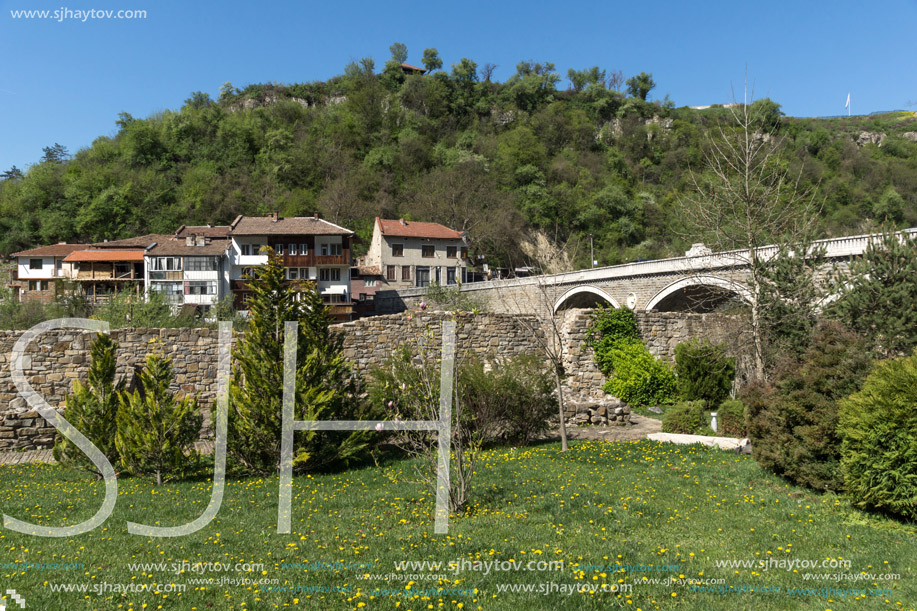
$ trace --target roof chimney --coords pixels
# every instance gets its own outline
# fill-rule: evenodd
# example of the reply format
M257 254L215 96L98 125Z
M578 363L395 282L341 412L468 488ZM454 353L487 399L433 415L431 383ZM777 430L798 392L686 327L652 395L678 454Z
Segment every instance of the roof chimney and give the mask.
M399 219L402 226L406 226L407 224L404 218L401 218Z
M272 222L277 222L279 217L278 216L278 212L276 211L274 211L270 213L270 217Z
M315 211L313 219L317 220L319 219L319 215L317 211L316 213Z
M197 235L199 236L195 236L195 245L198 246L205 246L207 242L207 241L206 237L202 235Z
M193 235L186 236L186 246L190 247L195 245L194 244L195 240L195 236L192 234Z

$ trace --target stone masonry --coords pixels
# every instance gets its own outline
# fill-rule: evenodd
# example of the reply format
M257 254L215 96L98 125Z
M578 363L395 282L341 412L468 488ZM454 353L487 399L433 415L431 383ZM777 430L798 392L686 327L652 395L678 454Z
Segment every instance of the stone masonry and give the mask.
M457 358L462 359L473 353L491 362L498 362L499 358L523 353L540 354L546 336L545 327L533 316L414 311L401 314L373 317L334 326L344 334L344 354L356 371L364 374L383 363L396 348L406 342L419 341L428 330L435 344L439 345L442 320L448 318L457 320ZM118 374L132 383L134 367L141 364L152 347L157 344L173 361L175 380L174 391L181 396L187 393L199 393L206 424L216 393L217 331L208 329L122 329L111 332L118 345ZM88 349L95 333L68 330L44 332L27 350L24 365L25 372L33 387L51 405L63 413L65 397L71 390L73 379L85 380L88 368ZM589 321L590 309L567 310L559 323L564 345L564 367L568 374L565 385L565 399L569 401L568 419L575 421L577 416L608 407L603 423L623 415L624 405L610 405L602 389L605 379L595 365L591 348L584 344ZM56 432L38 413L27 406L12 384L9 361L12 348L21 331L0 331L0 450L48 448L53 444ZM676 344L690 337L719 338L724 320L720 314L637 313L638 323L650 351L662 358L672 361Z

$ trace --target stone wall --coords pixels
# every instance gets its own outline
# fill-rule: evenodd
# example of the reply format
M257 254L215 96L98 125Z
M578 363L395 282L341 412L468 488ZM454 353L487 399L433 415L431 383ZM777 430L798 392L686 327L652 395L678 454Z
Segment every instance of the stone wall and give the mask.
M518 354L543 354L542 346L553 334L537 317L487 313L482 314L412 311L400 314L372 317L334 326L344 333L344 354L358 372L364 374L383 363L400 344L419 341L429 329L435 345L439 345L442 321L448 318L457 320L457 354L460 359L472 353L491 361ZM208 329L123 329L111 332L118 344L117 371L132 385L134 367L141 364L154 342L172 359L176 378L173 389L179 396L199 392L206 425L216 393L217 331ZM74 379L86 380L88 366L88 350L94 333L69 330L56 330L43 333L27 350L24 365L25 373L33 387L51 405L61 411ZM21 331L0 332L0 450L51 447L56 432L18 395L12 383L9 362L11 350ZM591 404L606 397L602 389L605 378L595 365L593 352L585 343L591 309L566 310L558 322L564 347L565 396L573 406ZM706 337L716 342L732 338L731 318L713 314L697 314L637 312L638 325L650 351L660 358L673 362L675 345L691 337Z

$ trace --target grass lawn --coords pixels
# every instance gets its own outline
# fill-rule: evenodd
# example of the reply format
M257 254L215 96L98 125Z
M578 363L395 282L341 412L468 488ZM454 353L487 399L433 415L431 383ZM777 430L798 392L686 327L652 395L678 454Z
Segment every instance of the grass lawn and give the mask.
M597 609L913 609L917 604L917 527L857 512L842 498L805 492L763 472L750 457L705 448L642 441L626 443L574 442L566 454L555 444L489 451L478 471L472 506L465 515L453 515L448 536L433 535L434 498L412 482L412 464L406 461L341 473L299 477L294 480L292 534L276 534L278 478L229 480L221 510L210 525L187 537L156 539L127 535L126 521L173 526L196 518L210 500L210 480L153 486L147 479L120 479L118 504L111 518L95 531L68 539L41 538L0 529L0 594L14 588L31 609L393 609L580 610ZM5 515L56 527L81 521L95 513L103 496L103 484L57 465L0 466L0 508ZM440 570L423 565L396 571L395 562L445 562ZM454 589L444 595L430 594L436 587ZM867 575L900 574L898 579L881 579ZM7 597L7 610L20 608ZM849 568L830 567L849 560Z

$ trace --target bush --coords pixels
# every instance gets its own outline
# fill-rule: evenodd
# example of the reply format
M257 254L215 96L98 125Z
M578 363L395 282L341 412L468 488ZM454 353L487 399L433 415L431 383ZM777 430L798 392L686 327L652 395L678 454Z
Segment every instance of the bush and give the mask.
M729 396L735 374L735 359L726 355L724 344L713 345L707 340L700 341L693 339L677 345L675 351L676 370L679 392L682 398L688 400L706 400L711 407L718 405Z
M613 370L613 364L609 353L618 342L623 341L641 339L634 312L626 308L615 309L602 307L595 310L592 316L592 324L587 333L587 341L594 351L596 361L601 371L608 376Z
M683 401L668 409L663 417L662 426L662 431L667 433L690 434L700 434L699 431L709 426L705 412L707 405L702 399L695 401Z
M483 362L476 358L463 364L458 375L459 393L473 421L473 425L482 432L484 441L504 440L524 445L548 430L550 421L557 413L557 401L554 395L555 385L552 373L546 366L543 360L533 355L519 355L497 364L487 371Z
M116 422L119 405L119 394L126 384L123 379L115 382L117 345L108 334L99 334L90 346L90 364L88 374L88 384L84 385L78 380L73 380L73 393L66 397L65 419L97 447L117 470L119 462L118 452L115 446ZM70 439L60 436L54 446L53 453L55 460L65 465L79 467L102 477L93 462Z
M838 429L838 402L857 390L872 364L864 340L836 323L823 323L817 330L801 362L789 361L778 367L773 384L757 383L746 388L741 397L748 408L749 436L753 443L754 458L764 467L798 484L818 490L840 490L842 486L840 463L841 438Z
M613 364L613 376L605 385L604 390L634 407L671 403L675 400L677 393L676 379L671 369L651 355L639 339L619 340L607 353L608 361Z
M733 437L746 437L748 433L748 427L746 423L745 408L744 404L738 400L726 400L721 403L717 410L718 429L717 434L719 435Z
M843 439L841 450L841 463L845 489L856 505L889 512L913 520L917 520L917 409L917 352L914 356L883 362L869 375L860 391L841 402L840 429Z
M117 417L117 432L115 443L123 465L133 474L155 474L157 486L162 484L164 475L169 474L183 476L198 457L193 448L193 444L198 438L202 423L202 418L196 396L186 396L178 402L169 388L173 380L172 361L157 351L148 355L144 367L138 372L139 388L132 393L121 392L120 405Z

